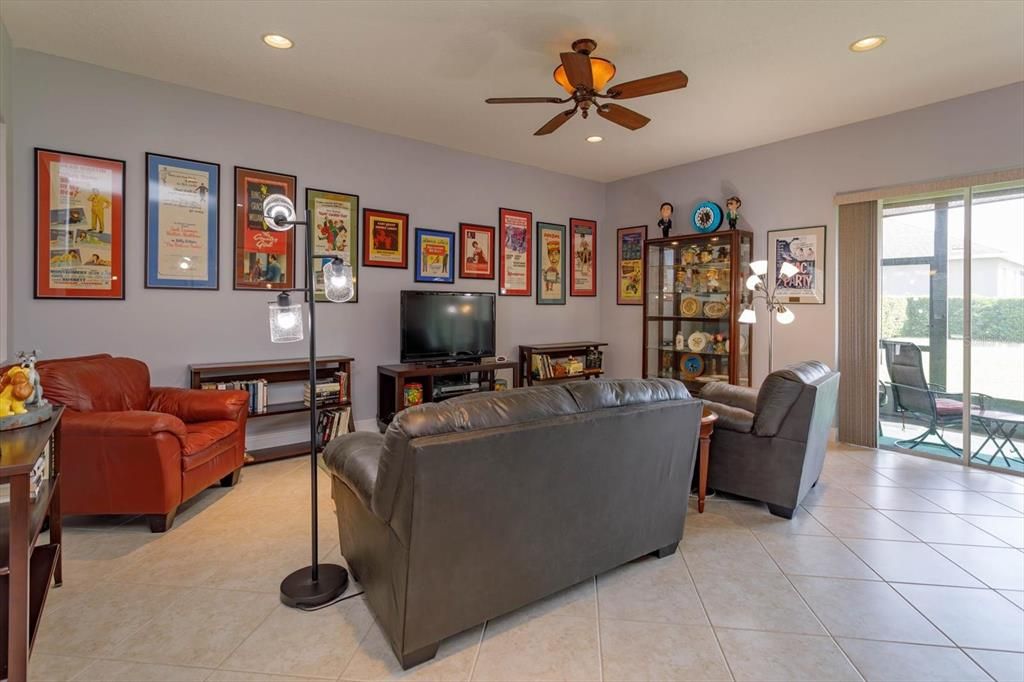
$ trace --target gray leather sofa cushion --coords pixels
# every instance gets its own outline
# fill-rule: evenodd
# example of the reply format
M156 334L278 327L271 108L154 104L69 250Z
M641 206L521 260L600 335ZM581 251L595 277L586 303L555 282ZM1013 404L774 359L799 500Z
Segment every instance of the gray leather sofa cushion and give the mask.
M832 372L825 364L815 361L809 361L795 364L774 372L768 376L759 391L755 412L756 416L753 431L757 436L770 437L777 435L786 417L800 396L806 385L812 384L829 376Z
M384 438L382 434L375 432L363 432L361 430L330 441L325 448L323 459L328 470L346 482L355 494L367 507L371 506L372 495L376 484Z
M705 402L712 402L738 408L753 414L757 408L758 392L756 388L734 385L723 382L710 382L702 388L700 396Z
M716 430L722 428L743 433L749 433L753 427L754 419L754 414L748 410L723 403L719 403L712 401L704 400L704 405L718 416L715 426Z
M589 411L635 404L688 399L692 397L682 382L670 379L655 378L651 379L591 380L566 383L563 388L573 396L581 411Z

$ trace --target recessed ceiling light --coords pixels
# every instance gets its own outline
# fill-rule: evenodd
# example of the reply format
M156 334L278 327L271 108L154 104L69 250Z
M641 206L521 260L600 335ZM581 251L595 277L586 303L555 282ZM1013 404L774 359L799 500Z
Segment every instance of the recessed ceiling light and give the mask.
M603 141L603 137L595 135L591 136L588 136L586 139L587 142L592 143L598 143Z
M868 36L858 40L849 45L849 50L856 52L866 52L878 48L886 42L886 37L882 35L876 35L874 36Z
M288 38L282 35L276 34L267 34L262 37L263 42L268 46L279 49L288 49L293 47L293 42Z

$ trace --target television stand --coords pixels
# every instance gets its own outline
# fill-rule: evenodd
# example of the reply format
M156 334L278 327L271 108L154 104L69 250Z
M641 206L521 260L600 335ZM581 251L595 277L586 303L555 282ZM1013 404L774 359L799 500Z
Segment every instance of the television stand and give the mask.
M520 383L515 361L501 362L462 362L431 366L423 364L405 363L378 366L378 399L377 420L379 428L384 431L397 412L405 408L405 388L408 383L420 383L423 388L423 402L434 402L466 393L494 390L497 371L510 370L513 387L519 387ZM466 390L452 391L435 391L446 383L444 379L450 379L449 384L458 384L460 389L467 386ZM476 384L476 388L467 387Z

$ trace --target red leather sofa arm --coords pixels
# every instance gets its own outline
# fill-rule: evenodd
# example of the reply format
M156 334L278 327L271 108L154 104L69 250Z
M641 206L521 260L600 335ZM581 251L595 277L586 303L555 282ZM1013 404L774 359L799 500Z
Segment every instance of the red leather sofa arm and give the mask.
M172 435L184 446L187 436L187 430L183 421L174 415L152 411L80 412L68 410L63 417L61 425L62 435L69 437L115 438L120 437L151 437L161 433Z
M214 390L187 389L168 387L153 387L150 396L149 409L155 412L161 412L176 416L183 422L191 423L220 420L240 421L248 413L249 393L245 391L233 390L220 391Z

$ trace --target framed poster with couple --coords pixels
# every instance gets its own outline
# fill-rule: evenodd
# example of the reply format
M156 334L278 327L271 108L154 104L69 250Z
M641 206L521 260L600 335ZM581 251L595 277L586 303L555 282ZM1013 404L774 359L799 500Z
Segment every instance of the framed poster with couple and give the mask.
M537 281L536 304L541 305L564 305L566 301L565 267L566 263L565 234L565 225L537 222L536 254L537 262Z
M767 235L768 241L769 281L776 283L776 293L782 302L792 304L825 304L826 263L826 226L809 227L769 231ZM781 267L787 262L796 267L799 272L789 277L784 277L779 274Z
M494 259L495 227L464 223L460 223L459 230L459 277L465 279L495 279Z
M151 153L146 153L146 257L145 288L219 290L219 164Z
M405 269L408 264L408 230L409 214L366 208L363 213L363 266Z
M125 161L35 148L35 298L124 299L124 227Z
M532 213L513 209L499 208L499 241L500 247L499 294L506 296L531 296L531 239Z
M575 218L570 218L570 275L569 279L571 296L577 296L592 297L597 295L596 273L597 267L596 232L597 227L595 221Z
M359 199L357 195L307 188L306 193L306 204L309 218L314 222L314 235L313 254L316 264L314 276L315 300L322 303L328 300L324 292L322 265L334 258L340 258L352 268L352 274L354 293L348 303L355 303L358 299L358 239Z
M234 261L233 288L237 290L273 290L294 288L295 240L295 229L280 231L271 229L264 223L263 202L269 195L280 194L287 196L294 204L296 197L296 176L235 166L235 192Z

